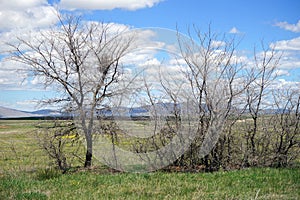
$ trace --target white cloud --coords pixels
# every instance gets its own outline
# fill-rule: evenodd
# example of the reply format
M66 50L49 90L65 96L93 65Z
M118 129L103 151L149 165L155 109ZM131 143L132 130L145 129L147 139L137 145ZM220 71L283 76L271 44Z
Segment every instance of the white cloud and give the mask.
M122 58L122 62L127 64L130 65L142 66L148 61L154 58L155 58L155 54L159 52L163 49L167 49L169 46L165 43L156 39L157 34L155 31L148 29L133 29L133 30L126 32L125 33L125 34L129 34L134 36L135 37L131 48L132 48L130 52Z
M142 29L134 30L130 31L130 27L122 24L118 24L112 23L107 26L110 26L109 31L113 34L124 31L124 35L120 35L125 38L132 35L137 36L137 38L134 42L132 51L121 60L128 66L139 66L149 60L148 65L156 63L150 63L151 59L155 58L155 54L165 47L167 45L163 42L155 40L156 33L153 31L147 29L143 30ZM7 60L4 58L0 59L0 89L5 90L13 90L17 89L22 90L33 90L40 89L44 81L37 77L35 78L29 77L28 71L26 71L27 67L22 64L14 62L11 60ZM8 46L3 43L8 42L11 44L17 44L18 40L16 39L17 35L18 37L30 42L35 43L36 39L39 38L41 33L48 34L46 33L50 30L46 28L41 30L33 29L34 30L27 29L23 29L11 30L0 34L0 54L10 50ZM83 22L86 23L97 23L95 22ZM22 49L26 50L26 48L21 46ZM16 74L21 75L17 78Z
M162 1L163 0L89 0L87 4L87 0L61 0L59 4L59 6L65 9L72 10L78 9L99 10L110 10L118 8L122 9L131 10L135 10L148 7L151 7L158 3Z
M211 44L212 47L214 48L218 48L226 45L227 44L223 41L221 41L213 40Z
M274 46L276 50L300 50L300 37L296 37L298 38L294 38L290 40L284 40L278 41L274 43L273 42L270 46L273 48Z
M228 32L232 34L237 34L241 32L235 27L234 27Z
M299 89L300 85L300 82L294 81L290 81L283 79L276 79L278 80L274 80L273 85L271 87L274 89L279 89L288 88L295 89Z
M171 64L169 65L183 65L181 66L186 65L186 60L185 62L184 58L173 58L175 59L170 59L169 63Z
M289 61L282 61L280 67L280 68L287 69L293 69L300 68L300 59L296 60L297 59L292 59Z
M44 104L42 103L42 99L30 99L26 100L17 101L11 106L9 106L9 108L13 108L21 110L30 111L35 111L39 109L51 109L56 110L57 108L58 107L54 105L50 105ZM43 92L42 90L41 92Z
M39 102L40 104L40 100L25 100L23 101L17 101L16 103L17 105L21 105L23 107L24 106L28 107L29 106L36 106Z
M289 76L290 75L288 71L287 70L279 69L275 71L275 74L278 76Z
M287 22L279 22L274 25L277 26L283 29L294 32L300 32L300 20L296 23L298 24L290 24Z
M282 69L293 69L300 68L300 58L299 54L300 48L300 37L299 37L288 40L283 40L272 43L270 45L271 48L275 48L275 50L283 51L284 52L281 58L279 67Z
M29 8L31 7L40 5L47 4L47 0L28 0L24 1L16 0L1 0L0 3L1 10L5 8L6 9L20 9Z
M57 20L56 11L53 6L48 5L46 0L25 0L27 1L12 0L6 1L2 0L0 3L0 31L5 31L13 29L28 28L45 27L56 22Z
M0 61L0 90L19 90L36 91L45 90L43 78L39 77L32 77L30 74L29 67L23 64L6 58L2 58ZM49 88L50 90L54 88Z
M281 58L279 68L282 69L288 70L293 69L300 68L300 59L298 51L288 51L284 52Z
M161 64L161 63L157 58L154 58L150 59L145 62L140 64L141 67L147 67L160 66Z
M5 90L17 89L21 89L22 87L26 87L27 82L26 80L27 76L27 72L24 70L22 70L22 66L20 64L13 61L8 61L3 59L1 60L0 61L0 89Z

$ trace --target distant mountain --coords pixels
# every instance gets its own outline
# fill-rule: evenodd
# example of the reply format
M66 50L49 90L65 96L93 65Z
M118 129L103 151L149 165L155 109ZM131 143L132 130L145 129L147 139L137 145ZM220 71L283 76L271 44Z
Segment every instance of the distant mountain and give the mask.
M18 110L14 109L12 109L0 106L0 118L21 118L34 117L38 116L38 115L28 112Z
M34 112L29 112L27 113L35 114L41 116L61 116L62 114L61 112L49 109L41 109L43 110L32 111Z
M156 112L157 113L161 115L166 115L166 116L171 114L174 113L175 105L174 103L158 103L153 106L148 105L137 107L133 107L129 108L125 107L103 108L96 111L97 116L102 117L121 117L140 118L148 118ZM177 110L180 110L180 106L179 104L175 106Z
M66 116L59 112L54 110L48 109L44 109L31 112L18 110L4 107L2 106L0 106L0 119L11 118L26 118L51 117L57 117Z
M153 114L154 110L160 114L167 116L168 115L172 115L174 112L174 108L178 111L185 107L184 104L179 104L175 105L174 103L158 103L153 106L146 105L144 106L128 108L127 107L123 107L105 108L96 110L96 116L100 117L109 118L113 117L140 118L149 118ZM70 118L73 116L69 113L66 113L55 110L47 109L43 109L31 112L18 110L4 107L0 105L0 119L15 118L41 118L45 117L66 118ZM291 112L283 109L266 109L262 111L265 114L279 114Z

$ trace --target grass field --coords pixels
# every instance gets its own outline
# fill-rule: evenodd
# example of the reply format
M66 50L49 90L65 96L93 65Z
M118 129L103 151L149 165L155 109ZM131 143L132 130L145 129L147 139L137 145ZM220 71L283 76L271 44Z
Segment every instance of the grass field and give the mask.
M39 147L35 134L35 124L39 121L33 120L0 120L0 169L0 173L6 173L20 171L30 171L48 166L49 160L46 153Z
M34 173L30 173L14 175L2 175L0 185L0 199L99 199L265 199L300 199L300 173L299 169L275 169L263 168L261 169L249 169L237 171L210 173L167 173L159 172L144 174L135 174L123 173L119 174L88 172L79 172L61 175L53 171L39 171Z
M39 148L34 132L36 121L0 120L0 199L296 199L300 199L300 168L288 169L257 168L226 172L204 173L178 173L156 172L143 174L121 173L112 172L98 163L95 163L96 167L90 170L85 170L81 168L75 168L67 173L63 174L49 167L49 159L45 153Z

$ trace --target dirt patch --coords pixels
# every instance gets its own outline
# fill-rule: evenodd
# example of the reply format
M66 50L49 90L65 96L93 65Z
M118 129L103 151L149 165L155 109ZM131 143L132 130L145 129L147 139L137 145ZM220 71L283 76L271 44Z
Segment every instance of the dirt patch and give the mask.
M9 128L9 126L1 125L0 124L0 129L4 129Z

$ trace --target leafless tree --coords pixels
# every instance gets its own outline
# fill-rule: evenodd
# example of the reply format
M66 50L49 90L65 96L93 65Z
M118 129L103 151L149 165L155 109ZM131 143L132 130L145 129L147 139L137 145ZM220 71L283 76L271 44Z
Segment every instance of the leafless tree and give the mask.
M249 129L248 127L246 139L247 144L246 145L248 149L245 155L245 163L248 167L249 163L248 157L250 153L253 161L257 160L257 150L256 143L257 143L256 139L258 131L259 116L264 114L262 111L268 108L266 104L267 97L270 93L270 87L273 81L276 77L275 69L277 69L280 59L280 55L276 52L274 48L270 49L271 48L266 48L262 42L262 52L258 53L255 50L254 55L254 62L253 66L250 66L250 70L253 75L255 79L252 84L247 87L246 92L246 96L247 108L249 112L252 119L252 124Z
M56 166L64 173L68 170L75 158L76 158L81 145L79 145L80 141L74 123L67 122L63 122L54 120L55 121L46 121L38 123L36 126L38 128L35 133L39 146L44 150L51 160L53 160ZM71 152L65 151L68 146L75 149Z
M213 33L210 26L208 32L201 32L199 29L195 28L196 39L191 36L188 40L180 37L178 39L181 50L181 54L187 65L187 70L184 72L187 79L188 92L184 94L187 100L194 105L197 112L198 125L196 142L191 147L191 152L196 152L196 159L203 157L204 165L208 168L212 162L218 162L219 158L213 153L218 145L214 147L218 141L220 134L222 134L225 122L231 114L233 110L239 107L238 102L238 98L247 87L254 79L251 77L246 78L244 74L245 68L244 63L240 60L236 54L237 46L239 42L235 37L229 37L225 35L220 35ZM222 145L220 152L224 151L224 145ZM230 122L235 123L236 119ZM220 166L219 162L216 166ZM229 138L224 137L224 140ZM211 150L213 150L211 155Z
M173 137L181 131L184 126L190 131L195 133L190 144L189 150L178 159L174 164L189 170L196 170L202 166L209 171L217 170L221 167L227 170L234 168L247 167L256 165L263 166L285 166L297 157L297 148L299 144L299 95L293 90L283 90L279 93L272 90L276 76L276 70L282 54L273 48L266 48L262 45L262 51L254 51L253 59L249 58L246 60L238 55L237 46L239 42L236 38L212 33L210 29L206 33L194 28L195 32L188 37L178 34L178 41L181 52L177 59L182 71L174 76L174 73L160 70L157 80L158 84L154 87L155 92L151 93L150 80L144 79L146 93L152 106L156 105L153 94L159 90L162 99L166 100L173 105L172 115L173 119L172 123L166 122L167 131ZM144 144L140 150L145 151L151 146L161 147L167 144L163 138L157 138L149 144ZM272 111L282 109L283 111L276 114ZM185 116L184 109L193 117ZM191 136L182 134L181 137L187 137Z
M109 24L93 22L85 23L80 17L72 16L68 16L64 17L58 16L60 23L55 27L49 30L41 31L38 37L29 40L18 38L18 44L9 44L13 49L13 54L12 59L29 66L33 76L41 78L46 86L50 86L57 89L62 95L60 98L48 100L57 103L69 102L78 117L85 137L87 149L85 163L85 167L91 166L93 151L93 135L95 109L104 104L105 100L121 91L117 91L115 84L120 78L122 73L122 66L121 59L129 52L134 36L122 35L125 30L113 24Z
M299 139L300 109L300 100L299 89L291 88L283 88L272 91L274 102L274 108L276 112L271 119L272 123L272 127L273 137L271 137L274 141L272 144L272 148L273 156L272 155L273 163L277 167L283 167L288 165L290 161L296 159L299 154Z

